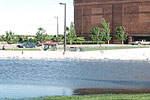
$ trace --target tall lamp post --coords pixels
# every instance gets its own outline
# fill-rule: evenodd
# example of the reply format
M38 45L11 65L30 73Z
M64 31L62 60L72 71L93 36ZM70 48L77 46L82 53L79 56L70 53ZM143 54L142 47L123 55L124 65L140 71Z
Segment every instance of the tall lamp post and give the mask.
M59 22L58 21L59 21L58 17L53 17L57 19L57 43L59 44Z
M64 5L64 50L63 54L65 54L66 48L66 3L60 3L60 5Z

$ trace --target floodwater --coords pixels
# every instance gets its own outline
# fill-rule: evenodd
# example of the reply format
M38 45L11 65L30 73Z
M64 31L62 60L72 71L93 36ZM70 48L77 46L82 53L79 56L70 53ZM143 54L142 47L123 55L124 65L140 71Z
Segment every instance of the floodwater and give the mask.
M76 89L87 88L95 88L120 89L141 89L145 88L146 89L150 89L150 62L146 61L126 61L104 60L22 60L14 59L16 60L8 59L3 59L5 60L0 60L0 98L22 98L48 96L53 96L60 95L69 96L74 94L74 90Z

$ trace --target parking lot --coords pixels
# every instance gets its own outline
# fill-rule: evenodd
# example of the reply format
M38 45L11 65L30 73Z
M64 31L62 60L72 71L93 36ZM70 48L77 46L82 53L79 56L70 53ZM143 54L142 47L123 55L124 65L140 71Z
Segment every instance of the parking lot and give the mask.
M5 49L16 49L18 44L0 44L0 48L1 50L4 45Z

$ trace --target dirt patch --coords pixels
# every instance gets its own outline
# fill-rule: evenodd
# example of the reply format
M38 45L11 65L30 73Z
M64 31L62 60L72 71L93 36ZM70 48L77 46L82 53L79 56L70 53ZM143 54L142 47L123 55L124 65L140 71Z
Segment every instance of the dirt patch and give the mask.
M83 88L79 89L75 89L74 92L75 96L76 94L79 95L84 95L99 94L144 94L142 93L146 94L144 93L150 93L150 89L110 89L96 88Z

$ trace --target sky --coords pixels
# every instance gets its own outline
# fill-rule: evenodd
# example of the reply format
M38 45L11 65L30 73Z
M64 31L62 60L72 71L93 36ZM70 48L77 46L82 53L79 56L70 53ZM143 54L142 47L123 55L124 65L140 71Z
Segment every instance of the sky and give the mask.
M67 5L67 26L70 26L70 23L74 21L74 15L73 0L0 0L0 35L5 34L7 30L8 31L11 31L18 35L35 35L38 30L39 27L41 27L45 29L47 34L52 35L56 35L57 33L57 20L53 17L58 16L59 18L59 34L63 34L64 28L64 6L59 4L60 3L66 3Z

